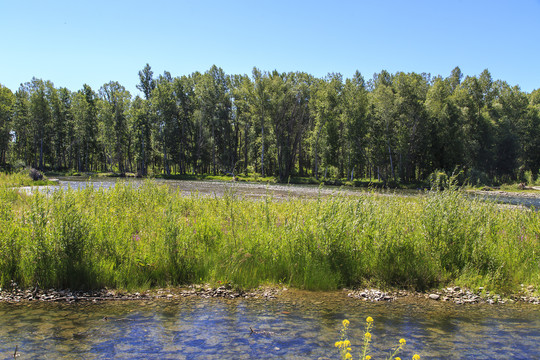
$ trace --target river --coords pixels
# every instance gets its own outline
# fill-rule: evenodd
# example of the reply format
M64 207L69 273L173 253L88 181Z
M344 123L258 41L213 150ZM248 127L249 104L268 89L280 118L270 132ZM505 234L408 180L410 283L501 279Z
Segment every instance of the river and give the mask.
M260 198L270 194L274 200L283 200L291 196L297 197L312 198L319 196L331 196L337 194L356 196L368 193L366 189L328 186L322 187L311 185L264 184L259 183L213 181L181 180L153 180L158 183L165 184L186 194L198 194L202 196L221 196L232 189L236 195L246 198ZM109 188L114 186L119 182L126 182L135 186L140 186L145 180L129 178L93 178L71 177L60 177L57 185L19 188L19 191L30 193L36 190L44 192L60 189L81 189L91 186L95 188ZM540 190L538 194L530 193L514 193L498 191L474 191L466 193L472 197L477 197L483 200L496 202L504 204L540 209ZM426 193L418 190L375 190L379 195L406 196L418 196Z
M387 358L389 349L397 344L401 337L408 341L400 358L410 359L415 352L425 359L538 359L540 355L540 307L532 305L458 305L426 300L400 300L389 303L370 303L347 297L345 292L308 292L289 290L273 300L252 299L188 298L172 301L165 300L141 302L136 301L68 304L58 303L36 303L0 304L0 357L4 359L12 358L16 348L21 359L290 359L339 359L334 343L338 340L342 319L350 320L350 337L354 359L359 357L366 316L374 317L372 356L376 358Z

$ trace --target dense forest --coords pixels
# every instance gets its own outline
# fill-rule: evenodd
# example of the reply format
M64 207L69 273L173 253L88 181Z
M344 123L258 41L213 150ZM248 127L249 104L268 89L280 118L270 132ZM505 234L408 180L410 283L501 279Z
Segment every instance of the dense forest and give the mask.
M464 76L457 66L447 78L425 74L382 71L366 81L358 71L351 79L335 73L319 78L303 72L264 72L254 67L251 75L228 75L215 65L204 73L196 72L186 76L174 77L168 72L155 77L148 63L139 73L141 96L132 96L119 82L109 82L96 91L86 84L78 91L55 87L52 82L34 78L13 91L0 84L0 168L11 169L25 166L58 171L136 173L142 176L162 174L206 174L241 173L274 176L283 182L294 176L342 179L366 178L397 182L413 182L425 180L434 171L452 172L459 168L471 177L483 181L509 182L523 179L525 173L538 174L540 166L540 89L527 93L500 80L494 80L486 69L478 76Z

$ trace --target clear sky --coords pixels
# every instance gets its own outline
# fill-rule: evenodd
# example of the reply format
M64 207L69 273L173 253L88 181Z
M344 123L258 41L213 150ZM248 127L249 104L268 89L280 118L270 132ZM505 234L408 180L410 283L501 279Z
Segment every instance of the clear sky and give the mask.
M494 79L501 79L528 92L540 87L540 0L457 0L327 1L263 0L229 1L97 0L19 1L0 0L0 83L14 91L34 76L75 91L87 83L95 90L108 81L118 81L135 96L138 73L148 62L156 75L166 70L174 76L207 71L214 63L229 74L250 74L254 65L262 70L304 71L321 78L330 72L339 72L350 78L358 69L367 79L384 69L390 72L424 72L447 77L455 66L459 66L465 75L478 75L487 67Z

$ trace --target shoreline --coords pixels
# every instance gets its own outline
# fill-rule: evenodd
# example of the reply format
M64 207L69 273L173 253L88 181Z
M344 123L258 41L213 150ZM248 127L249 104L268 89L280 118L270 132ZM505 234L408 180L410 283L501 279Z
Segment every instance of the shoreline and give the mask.
M289 289L281 286L262 286L248 290L241 290L226 286L212 287L207 284L201 285L197 284L183 287L172 287L130 292L123 290L107 289L84 291L65 289L29 289L23 290L16 287L10 290L0 289L0 303L35 303L57 302L71 303L86 302L98 303L112 301L176 300L189 297L240 299L255 299L270 300L278 298ZM499 305L520 303L521 304L540 305L540 296L534 294L536 289L532 286L523 286L520 292L508 295L502 295L490 292L480 288L479 291L454 286L423 292L393 289L388 291L372 288L335 290L350 298L368 302L421 301L425 300L443 303L453 303L457 305L474 304L482 304ZM329 294L334 291L322 291Z

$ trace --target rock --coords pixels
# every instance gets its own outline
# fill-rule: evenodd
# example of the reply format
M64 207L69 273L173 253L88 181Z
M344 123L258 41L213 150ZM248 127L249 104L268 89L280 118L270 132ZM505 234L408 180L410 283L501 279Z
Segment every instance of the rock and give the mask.
M429 298L433 300L438 300L440 297L440 295L438 294L429 294Z

